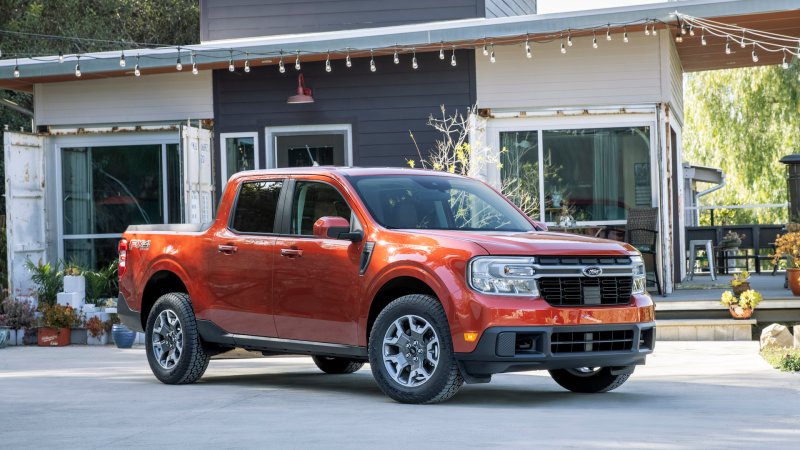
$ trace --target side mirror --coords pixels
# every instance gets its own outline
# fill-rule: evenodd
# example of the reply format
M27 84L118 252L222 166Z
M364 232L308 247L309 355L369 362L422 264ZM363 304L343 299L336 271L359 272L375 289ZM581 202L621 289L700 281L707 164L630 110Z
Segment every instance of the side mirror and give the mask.
M349 240L355 242L360 242L364 236L359 232L350 233L350 225L348 221L342 217L330 216L325 216L320 218L314 223L313 230L313 235L318 238Z

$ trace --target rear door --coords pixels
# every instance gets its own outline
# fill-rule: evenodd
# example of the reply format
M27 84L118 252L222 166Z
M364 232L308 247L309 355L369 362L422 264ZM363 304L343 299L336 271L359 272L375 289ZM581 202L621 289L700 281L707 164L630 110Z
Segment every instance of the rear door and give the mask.
M275 230L276 214L284 181L280 178L254 178L246 180L239 185L227 225L218 227L205 250L206 275L211 303L206 316L229 333L273 337L277 335L273 315L273 265L276 241Z
M359 288L359 262L364 243L353 243L352 241L313 237L313 224L322 216L340 216L351 222L351 228L360 226L353 223L356 219L348 203L337 186L328 177L309 177L301 179L293 179L287 187L285 198L287 204L282 233L277 238L274 261L274 282L275 320L279 338L351 345L357 345L357 323Z
M37 135L24 133L4 132L4 146L6 209L7 216L6 221L9 289L13 296L25 296L33 292L34 286L30 279L30 275L25 268L25 261L29 259L35 263L48 263L46 248L46 237L44 153L44 137Z

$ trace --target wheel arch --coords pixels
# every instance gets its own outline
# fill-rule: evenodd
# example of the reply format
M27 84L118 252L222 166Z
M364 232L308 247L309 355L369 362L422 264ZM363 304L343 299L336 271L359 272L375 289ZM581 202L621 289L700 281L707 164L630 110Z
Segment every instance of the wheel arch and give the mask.
M177 273L168 269L162 269L152 273L144 287L141 300L140 316L142 324L142 329L146 329L147 321L151 310L155 303L162 295L173 292L180 292L189 294L187 285Z

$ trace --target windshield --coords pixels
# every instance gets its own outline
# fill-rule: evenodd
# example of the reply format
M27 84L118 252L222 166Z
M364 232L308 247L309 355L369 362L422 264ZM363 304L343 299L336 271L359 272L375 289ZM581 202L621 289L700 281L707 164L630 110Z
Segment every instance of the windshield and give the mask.
M530 222L503 197L481 182L469 179L445 176L411 176L405 175L399 176L375 176L349 177L374 219L384 227L398 229L424 229L478 231L512 231L521 232L535 230Z

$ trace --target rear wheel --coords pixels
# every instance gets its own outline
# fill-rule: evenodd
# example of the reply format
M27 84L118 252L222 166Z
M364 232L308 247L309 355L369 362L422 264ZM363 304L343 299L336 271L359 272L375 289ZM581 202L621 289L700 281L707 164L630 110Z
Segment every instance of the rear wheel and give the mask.
M624 373L612 374L612 367L585 367L582 368L551 370L549 372L552 378L561 386L570 391L580 393L598 393L610 391L620 386L629 378L633 371L633 367Z
M198 331L195 318L188 295L184 293L169 293L162 296L156 301L148 317L145 336L147 358L154 375L162 382L168 384L186 384L195 382L202 376L208 365L210 357L203 347Z
M437 299L427 295L414 294L401 297L393 301L378 315L371 331L369 341L369 358L372 371L380 389L391 398L401 403L434 403L444 401L455 395L464 382L455 359L446 315L442 306Z
M319 356L315 355L312 358L317 367L324 372L330 374L348 374L356 372L363 367L365 361L351 360L353 359L325 356Z

